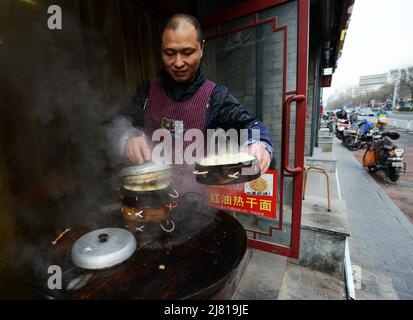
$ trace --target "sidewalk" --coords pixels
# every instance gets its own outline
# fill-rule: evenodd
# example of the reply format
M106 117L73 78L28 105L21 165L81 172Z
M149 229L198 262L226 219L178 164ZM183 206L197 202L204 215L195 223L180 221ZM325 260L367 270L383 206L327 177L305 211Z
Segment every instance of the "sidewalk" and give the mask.
M317 174L309 175L307 187L306 199L303 203L303 215L306 207L314 206L314 200L320 209L320 216L335 215L344 202L347 212L348 232L350 236L348 240L355 291L355 299L360 300L413 300L413 226L400 210L355 158L352 153L343 147L339 141L335 140L333 150L338 160L336 173L331 173L332 212L327 212L326 181L324 176ZM345 281L336 276L293 263L287 258L269 253L254 250L252 258L232 299L258 299L262 300L289 299L306 300L345 299ZM320 247L321 243L317 241L314 248Z
M341 196L347 203L350 234L349 243L351 260L356 286L356 299L413 299L413 226L400 210L355 158L351 152L344 148L339 141L335 139L334 151L338 159L337 169Z
M326 227L326 221L330 221L330 218L324 219L323 217L337 216L332 221L337 221L338 211L343 210L343 204L339 199L339 189L336 179L336 175L331 175L331 189L333 201L332 206L332 212L327 212L326 180L324 176L316 174L310 174L308 178L306 199L303 203L303 208L301 238L301 244L307 243L306 250L301 249L300 257L302 261L291 259L271 253L253 250L251 258L232 299L237 300L249 299L254 300L343 300L347 298L344 276L336 274L332 271L321 272L323 265L331 268L340 255L339 246L344 244L337 242L337 257L329 245L335 246L333 241L330 245L325 237L330 237L321 231L317 231L317 222L313 220L310 226L305 216L310 212L319 211L319 217L323 220L321 228ZM341 229L337 224L329 227L328 233ZM309 255L308 248L314 253ZM317 254L321 254L320 259L316 258ZM319 268L313 264L320 264Z

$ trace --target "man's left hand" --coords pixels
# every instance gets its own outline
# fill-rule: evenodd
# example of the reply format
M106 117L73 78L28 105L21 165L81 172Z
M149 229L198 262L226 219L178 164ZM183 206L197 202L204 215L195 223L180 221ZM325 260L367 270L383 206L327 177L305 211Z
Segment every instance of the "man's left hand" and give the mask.
M264 144L260 143L255 143L248 146L248 154L255 155L258 159L260 162L260 167L261 173L265 173L268 169L270 165L271 159L270 153L266 149Z

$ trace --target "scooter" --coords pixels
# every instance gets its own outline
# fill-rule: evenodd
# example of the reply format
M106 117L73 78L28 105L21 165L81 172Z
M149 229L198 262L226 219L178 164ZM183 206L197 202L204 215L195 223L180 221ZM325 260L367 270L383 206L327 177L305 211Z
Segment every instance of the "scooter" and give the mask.
M402 161L405 150L394 145L391 140L396 140L400 138L400 134L396 132L389 132L377 131L370 137L369 146L366 151L363 158L363 166L368 168L371 173L375 173L379 171L383 171L388 179L393 182L397 182L399 180L401 173L406 173L406 163Z
M334 114L332 115L328 115L327 124L328 129L329 127L330 133L335 135L336 133L336 118Z
M345 138L343 140L343 145L351 151L356 151L361 149L366 146L371 136L376 129L374 125L371 121L365 119L355 124L349 129L344 131Z
M357 150L357 144L359 133L359 129L357 125L354 125L344 130L343 133L344 138L342 139L342 143L345 147L351 151L353 151Z
M345 130L351 127L350 121L348 120L341 119L337 119L335 133L336 133L336 137L340 140L343 140L345 136L344 135L344 130Z

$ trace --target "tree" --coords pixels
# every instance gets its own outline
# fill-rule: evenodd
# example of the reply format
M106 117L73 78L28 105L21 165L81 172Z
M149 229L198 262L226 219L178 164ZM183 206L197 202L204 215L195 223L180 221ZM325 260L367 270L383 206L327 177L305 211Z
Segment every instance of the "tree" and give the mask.
M329 109L334 109L342 107L344 105L353 106L351 107L360 106L368 106L373 99L378 103L384 103L393 96L394 84L387 84L374 91L368 91L361 93L357 95L352 95L348 93L343 93L335 98L328 106Z
M372 99L373 99L379 102L384 102L388 99L392 97L394 89L394 85L392 84L386 84L388 85L384 85L380 88L372 93Z
M402 69L401 71L400 86L405 88L409 90L411 100L411 104L413 107L413 66Z

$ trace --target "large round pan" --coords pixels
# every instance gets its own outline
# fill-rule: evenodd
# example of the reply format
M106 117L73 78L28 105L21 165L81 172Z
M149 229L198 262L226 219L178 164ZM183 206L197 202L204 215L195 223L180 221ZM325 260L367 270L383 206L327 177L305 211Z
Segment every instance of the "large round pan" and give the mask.
M202 160L196 163L195 167L196 171L193 172L198 183L209 185L222 185L237 184L255 180L261 176L258 159L254 156L250 156L244 160L236 163L214 164L203 164L208 162L206 161L202 162Z
M132 256L123 263L109 269L101 271L85 271L73 265L70 258L70 250L73 244L85 231L73 230L62 238L50 253L46 265L59 264L64 274L62 290L51 290L47 288L47 278L39 280L39 287L43 287L44 295L56 299L145 299L149 300L168 299L172 300L183 299L208 299L221 290L244 257L247 247L247 236L244 228L235 218L225 212L217 211L207 208L200 211L188 207L179 209L176 218L176 230L172 233L156 232L157 228L135 233L138 248ZM75 290L72 285L67 285L76 282ZM117 209L112 214L118 216ZM49 276L44 271L44 277Z

